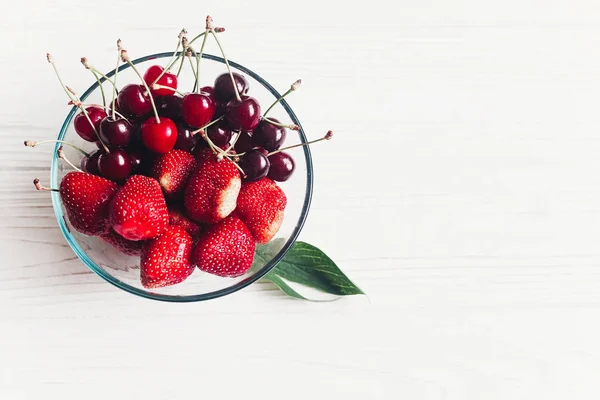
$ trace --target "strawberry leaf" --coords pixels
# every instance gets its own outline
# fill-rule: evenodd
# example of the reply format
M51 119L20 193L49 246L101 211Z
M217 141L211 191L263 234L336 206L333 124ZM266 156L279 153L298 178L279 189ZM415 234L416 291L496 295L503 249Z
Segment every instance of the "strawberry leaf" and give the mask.
M340 296L364 294L337 266L326 254L316 247L304 242L296 242L281 261L270 271L265 275L264 279L271 281L289 296L306 300L310 300L292 288L286 282L292 282L307 286L323 292ZM284 239L276 239L264 246L257 246L252 270L257 270L263 266L279 252L284 243Z

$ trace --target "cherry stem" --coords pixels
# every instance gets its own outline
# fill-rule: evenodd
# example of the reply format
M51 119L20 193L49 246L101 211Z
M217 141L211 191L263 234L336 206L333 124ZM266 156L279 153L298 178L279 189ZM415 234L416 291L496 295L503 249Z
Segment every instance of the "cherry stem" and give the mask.
M263 120L273 125L281 127L286 128L297 131L301 128L298 125L294 124L288 124L288 125L276 122L276 121L266 118L263 115L262 120Z
M196 56L196 84L195 82L196 88L196 92L199 93L200 91L200 67L201 61L205 46L207 41L208 35L204 35L204 36L201 47L199 52Z
M121 50L121 57L123 61L128 63L133 70L140 79L143 85L146 89L148 95L154 112L156 123L160 125L161 121L150 89L145 81L139 71L131 61L126 50Z
M26 147L31 147L33 148L41 144L52 143L59 143L70 146L71 147L83 154L84 156L88 157L91 155L79 147L75 145L72 144L72 143L61 140L52 140L36 141L28 140L23 142Z
M241 131L238 131L237 134L230 145L225 151L228 153L233 149L238 140L241 135ZM234 156L239 156L238 154L234 154Z
M100 142L103 146L106 152L109 153L109 151L102 141L96 128L92 122L87 111L83 106L79 98L77 97L75 92L64 84L56 67L53 57L48 52L46 56L48 61L51 65L58 79L61 86L73 104L80 109L90 124L96 136Z
M105 74L94 67L92 66L90 66L90 70L99 75L99 77L103 78L112 85L115 91L117 90L116 83L107 76ZM115 76L117 72L115 70Z
M294 148L303 146L307 146L324 140L331 140L333 136L332 130L328 131L324 137L311 141L290 146L276 150L267 154L267 157L280 152Z
M204 130L210 126L216 123L224 118L224 116L222 116L208 123L202 127L198 129L191 132L189 133L193 135L194 135Z
M65 155L63 151L63 146L60 146L57 151L57 153L58 157L62 159L69 165L74 169L79 172L84 172L79 168L77 167L72 163L68 159Z
M119 38L117 41L117 52L118 54L116 64L113 84L112 103L111 102L112 108L112 117L114 121L115 119L115 113L116 115L115 105L117 93L117 79L119 68L120 61L121 57L121 41Z
M33 183L35 187L37 190L46 191L50 191L59 192L59 190L58 189L50 188L45 187L40 184L40 180L37 178L36 177L33 181Z
M104 89L99 77L94 71L90 69L91 72L94 76L97 82L101 92L103 106L106 107L106 99Z
M187 32L184 27L178 36L178 42L175 50L171 58L167 64L167 67L163 69L163 70L155 80L153 83L153 85L157 83L162 77L164 74L168 72L173 65L172 63L177 55L177 53L182 43L182 40L184 36Z
M226 65L228 72L230 76L237 100L241 102L241 98L239 94L237 86L230 67L228 60L221 44L218 38L214 28L210 27L210 31L216 42L220 50Z
M183 56L185 57L182 57L180 63L176 76L179 78L181 72L183 67L185 58L187 56Z
M192 72L194 76L197 76L197 73L191 58L191 56L186 57L188 58ZM194 50L190 48L193 55L196 55L195 51L192 51ZM196 80L195 85L197 85L197 81ZM194 91L196 86L194 86Z
M115 110L114 110L114 106L112 110L111 109L111 108L107 106L103 106L99 104L85 103L86 104L81 104L85 107L90 107L88 106L103 108L103 109L113 111L112 119L115 120L115 114L128 122L130 122L124 115Z
M184 47L180 53L177 56L165 70L166 71L170 71L171 68L176 64L178 60L182 59L185 55L187 48L188 47ZM203 36L206 35L206 32L203 32L192 39L192 40L188 42L188 46L190 45L198 39Z
M185 95L181 92L171 87L157 84L153 84L152 87L153 90L162 89L167 89L172 90L177 94L181 96L183 96Z
M268 114L271 109L288 95L299 87L301 83L301 79L296 80L287 91L273 102L267 109L264 113L263 116L264 118Z

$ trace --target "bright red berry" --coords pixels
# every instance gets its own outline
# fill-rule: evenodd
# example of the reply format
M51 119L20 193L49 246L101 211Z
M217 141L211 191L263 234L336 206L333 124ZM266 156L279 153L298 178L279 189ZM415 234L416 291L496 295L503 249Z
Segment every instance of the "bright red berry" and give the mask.
M234 277L242 275L249 270L253 262L255 247L255 242L251 233L243 222L238 218L234 216L230 216L212 227L206 232L202 234L192 254L192 261L196 266L203 271L220 276L227 277Z
M146 288L159 288L179 283L186 279L194 270L194 266L190 261L190 256L192 249L192 237L183 229L176 226L170 226L163 234L156 238L148 241L144 246L142 251L140 265L141 279L142 285Z
M254 182L247 182L243 184L238 197L236 210L236 214L247 226L252 233L257 242L263 244L269 242L275 235L282 225L287 199L281 188L273 181L267 178L263 178Z
M164 68L158 65L153 65L147 69L143 77L145 82L151 90L151 93L156 96L170 96L174 94L178 84L178 79L175 74L168 72L163 74ZM154 89L153 84L160 86ZM161 77L157 82L156 80L160 75Z
M206 159L200 162L190 179L184 193L184 205L188 216L195 221L203 223L215 223L228 216L235 208L237 199L241 185L240 175L236 167L230 160L224 159L219 162L214 154Z
M167 197L175 197L182 196L189 178L196 166L196 161L193 155L185 151L175 149L158 157L153 164L150 175L158 181Z
M177 127L173 121L163 116L158 123L155 117L150 117L141 125L141 135L142 141L146 148L156 153L167 153L176 145L178 133Z
M70 172L63 177L60 185L59 192L69 220L72 226L78 231L88 235L101 235L107 232L109 228L108 220L109 206L110 202L119 189L117 184L104 178L84 172Z
M185 215L183 211L174 207L169 209L169 224L172 226L178 226L182 228L188 232L193 238L198 237L202 230L201 226L190 219Z
M110 222L114 230L123 237L130 240L144 240L153 238L159 235L167 228L169 219L167 206L160 185L155 179L139 175L134 175L129 178L124 185L114 197L110 205Z

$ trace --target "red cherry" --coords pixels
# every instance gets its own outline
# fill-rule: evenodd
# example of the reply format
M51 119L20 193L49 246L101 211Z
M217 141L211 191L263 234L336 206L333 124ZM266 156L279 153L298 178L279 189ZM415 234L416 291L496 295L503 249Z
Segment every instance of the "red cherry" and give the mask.
M117 98L118 100L118 107L125 115L131 116L140 117L152 111L152 106L150 97L143 85L128 84L121 89Z
M80 164L80 168L85 172L95 175L101 176L101 174L98 165L98 159L101 154L105 154L103 150L98 150L91 153L89 157L85 156L81 159Z
M215 112L215 103L208 94L200 93L188 93L183 98L181 112L183 120L189 125L193 127L200 128L210 122Z
M211 141L217 146L224 146L229 144L233 135L233 132L226 121L222 120L207 128L207 134Z
M164 117L160 119L160 122L157 122L155 117L149 117L142 125L141 130L142 142L148 149L156 153L167 153L173 148L177 140L178 133L176 124L170 119Z
M213 87L209 86L205 86L200 89L201 93L207 94L216 104L218 102L215 96L215 91Z
M98 139L94 131L94 126L99 133L100 123L107 115L103 108L95 106L90 106L85 109L93 125L92 126L83 112L79 113L74 119L74 128L78 135L83 139L87 141L92 142L97 141Z
M255 128L259 124L261 115L261 109L258 102L255 98L243 96L241 101L235 100L230 101L227 105L227 109L225 117L232 129L251 130Z
M162 66L157 65L153 65L148 68L144 75L144 80L150 89L152 94L158 96L170 96L174 94L177 88L178 84L178 80L176 75L172 73L168 72L162 74L164 70ZM163 88L153 89L152 86L156 80L162 73L161 77L156 83L157 85L164 86Z
M235 91L232 82L231 77L228 73L224 73L216 78L214 85L214 93L217 99L221 102L225 103L236 98ZM239 73L233 72L232 74L237 87L238 92L240 96L244 95L248 92L249 88L249 84L245 77Z
M98 163L98 167L101 173L106 178L118 182L122 182L131 174L132 170L131 160L128 153L123 149L116 148L110 150L110 153L104 153L99 156Z
M177 125L178 135L176 143L174 147L175 149L179 149L187 151L191 151L196 145L197 140L196 136L191 133L193 130L183 122L179 122Z
M288 180L294 171L295 165L293 158L288 154L284 152L279 152L268 156L270 167L267 176L272 179L276 181L282 182Z
M263 148L270 152L279 149L284 142L287 134L285 128L271 123L263 119L259 122L258 126L254 129L252 139L254 146ZM279 119L271 118L269 119L279 124Z
M239 136L234 146L234 149L236 153L243 153L247 152L252 149L253 149L254 146L252 137L250 133L250 132L249 132L244 131L240 132Z
M113 120L109 115L100 122L100 136L102 140L107 146L114 147L124 147L128 145L132 138L132 132L133 128L129 122L123 118L117 117Z

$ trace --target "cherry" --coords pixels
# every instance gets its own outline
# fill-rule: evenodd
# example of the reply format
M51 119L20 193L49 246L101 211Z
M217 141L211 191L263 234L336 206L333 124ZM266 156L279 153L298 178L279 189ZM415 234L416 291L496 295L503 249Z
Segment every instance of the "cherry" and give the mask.
M227 109L225 117L232 129L252 130L257 126L260 121L261 111L260 106L257 100L251 97L245 96L241 101L235 100L231 100L227 105Z
M147 69L143 77L145 82L151 90L152 95L159 96L172 96L176 91L178 84L178 79L176 75L168 72L164 72L164 67L157 65L153 65ZM159 87L154 88L154 85L158 85Z
M85 109L88 114L89 120L82 111L74 119L74 129L81 138L87 141L92 142L98 140L94 128L98 131L100 123L107 115L103 108L96 106L90 106ZM92 122L93 126L89 123Z
M255 146L263 148L270 152L279 149L285 140L287 135L286 130L284 127L273 124L263 119L259 123L253 131L252 142ZM269 119L279 124L278 120L274 118Z
M101 175L108 179L118 182L124 181L132 172L132 164L128 153L123 149L118 148L110 150L110 153L104 153L99 156L98 161L98 167Z
M98 160L101 155L104 154L104 150L98 150L92 153L91 153L89 157L88 156L86 164L84 169L82 164L82 169L83 169L89 173L100 176L102 175L99 169L98 164ZM82 160L86 158L85 156Z
M216 78L214 85L214 94L217 100L223 103L226 103L236 98L236 94L231 77L228 73L224 73ZM246 95L249 89L249 83L243 75L233 72L232 75L236 83L237 89L240 95Z
M295 164L292 157L288 154L284 152L280 152L272 154L268 157L270 164L269 172L267 176L272 179L276 181L282 182L288 180L290 176L291 176L295 169Z
M141 135L143 144L150 150L156 153L167 153L173 148L177 140L178 134L177 128L174 122L168 118L163 118L158 120L154 117L150 117L141 125Z
M141 169L144 162L144 155L142 151L138 149L132 149L128 151L131 164L132 168L132 173L136 173L137 172Z
M240 168L244 171L245 175L245 180L250 181L255 181L267 176L270 167L269 160L262 150L257 149L248 151L241 159L238 164Z
M200 89L200 92L205 94L209 96L213 101L213 102L218 103L218 101L215 95L215 89L211 86L205 86Z
M234 149L236 153L244 153L250 150L254 147L252 141L252 137L250 133L250 132L243 131L241 132L240 132L239 136L234 146Z
M99 131L101 140L108 146L115 147L124 147L128 145L132 138L132 131L133 129L130 123L125 119L117 117L114 119L108 115L101 122Z
M224 146L229 144L233 135L233 132L225 120L221 120L207 128L207 134L211 141L217 146Z
M175 149L179 149L187 151L191 151L196 145L197 141L196 136L192 134L192 130L189 126L182 122L176 124L177 126L177 140L174 147Z
M181 120L181 114L182 98L177 96L161 96L155 98L156 107L160 117L166 117L174 121Z
M200 128L210 122L215 112L215 104L208 94L198 93L188 93L183 98L181 112L183 120L189 125L193 127Z
M140 117L152 111L152 106L150 97L143 85L129 84L122 88L118 95L118 106L122 113L128 116Z

